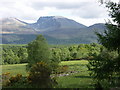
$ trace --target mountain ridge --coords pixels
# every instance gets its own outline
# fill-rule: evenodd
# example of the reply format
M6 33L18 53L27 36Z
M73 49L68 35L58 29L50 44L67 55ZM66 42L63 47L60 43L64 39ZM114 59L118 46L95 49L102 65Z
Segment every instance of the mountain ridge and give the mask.
M0 38L2 38L3 44L7 44L12 43L16 44L20 43L25 44L35 39L36 35L41 34L47 39L48 43L53 44L62 44L66 43L71 44L75 42L76 43L90 43L97 42L97 37L94 32L95 31L103 32L106 27L105 28L105 24L101 23L97 23L92 25L88 27L75 21L74 20L59 16L44 16L46 17L41 17L34 23L27 23L18 19L14 18L10 18L12 19L11 21L7 19L5 23L5 21L2 23L2 32L5 32L1 34L4 36L2 37L1 35ZM5 33L6 32L8 33Z
M81 28L85 28L86 26L79 23L75 21L64 17L59 17L61 16L57 17L59 16L48 16L46 17L41 17L36 21L38 22L28 25L34 28L36 29L34 30L41 31L52 31L58 29L68 29L73 28L74 29L75 28L80 29Z

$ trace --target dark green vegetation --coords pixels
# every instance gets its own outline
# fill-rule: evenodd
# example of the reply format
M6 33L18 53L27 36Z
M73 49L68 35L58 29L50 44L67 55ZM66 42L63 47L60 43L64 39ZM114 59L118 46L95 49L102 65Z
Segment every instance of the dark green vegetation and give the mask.
M36 39L28 44L27 48L28 58L28 62L27 69L29 72L29 76L27 78L28 82L29 80L29 85L34 86L32 87L43 88L53 88L57 83L57 81L55 80L56 79L49 76L57 69L58 65L59 62L57 60L51 59L50 50L48 47L48 45L45 39L42 35L38 35Z
M106 4L107 9L108 7L110 17L111 17L116 24L117 25L115 25L111 23L110 22L106 24L107 28L108 29L104 31L104 34L98 33L97 34L98 38L99 36L99 42L106 48L100 51L102 52L97 56L94 59L94 60L89 61L89 70L93 71L92 72L92 74L97 82L96 87L101 88L108 87L106 88L112 87L116 87L120 89L120 4L115 3L111 2L110 2ZM103 84L104 83L106 84Z
M49 50L47 42L46 42L44 37L41 35L39 35L36 39L28 44L27 47L28 59L27 57L28 61L28 64L29 68L33 65L38 62L44 61L46 63L51 63L50 60L50 50Z
M51 45L50 48L51 57L52 61L60 61L58 62L63 61L75 60L78 59L78 60L85 59L92 59L92 58L100 53L100 48L102 48L102 46L98 44L93 43L91 44L82 44L76 45L78 44L74 45ZM14 64L27 63L28 61L27 45L15 45L11 44L7 45L8 44L4 45L6 44L2 45L3 48L2 53L2 64ZM36 49L37 51L37 48Z

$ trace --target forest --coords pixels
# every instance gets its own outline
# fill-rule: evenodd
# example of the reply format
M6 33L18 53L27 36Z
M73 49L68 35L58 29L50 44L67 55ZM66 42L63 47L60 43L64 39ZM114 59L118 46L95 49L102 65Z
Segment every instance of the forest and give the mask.
M99 54L100 54L100 50L103 48L102 45L100 45L96 43L92 43L90 44L82 44L76 45L78 44L74 45L51 45L49 49L50 49L51 57L52 55L51 59L58 60L59 62L62 61L66 61L81 60L89 60L95 58L93 57ZM7 44L9 45L5 44L1 46L3 47L2 51L2 65L11 64L17 64L28 63L28 59L27 61L28 56L27 49L27 45L21 45Z

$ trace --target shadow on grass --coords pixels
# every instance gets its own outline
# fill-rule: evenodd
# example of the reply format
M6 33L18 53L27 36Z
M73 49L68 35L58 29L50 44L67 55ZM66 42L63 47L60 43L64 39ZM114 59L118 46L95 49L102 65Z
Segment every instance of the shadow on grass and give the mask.
M70 66L87 66L83 64L74 64L72 65L67 65Z
M75 76L75 78L94 78L91 76Z
M71 89L68 90L74 90L72 88L77 88L75 90L94 90L94 86L92 85L87 85L75 84L71 84L66 87Z

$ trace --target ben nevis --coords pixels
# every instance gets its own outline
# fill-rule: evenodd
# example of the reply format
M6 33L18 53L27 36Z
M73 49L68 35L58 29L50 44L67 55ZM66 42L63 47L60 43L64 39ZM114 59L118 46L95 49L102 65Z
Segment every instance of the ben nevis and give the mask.
M2 36L0 36L2 39L2 43L5 44L12 44L10 43L17 44L25 44L35 39L36 37L36 35L41 34L47 39L48 43L53 44L67 44L76 43L74 44L83 43L88 43L97 42L97 38L95 34L94 33L95 31L102 32L103 32L105 28L105 24L101 23L98 23L88 27L75 21L76 20L69 19L65 17L59 16L42 16L44 17L40 17L35 23L28 23L20 20L16 18L4 18L0 19L0 21L3 23L0 26L2 26Z

